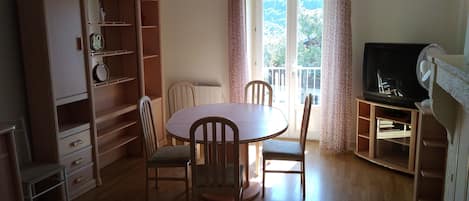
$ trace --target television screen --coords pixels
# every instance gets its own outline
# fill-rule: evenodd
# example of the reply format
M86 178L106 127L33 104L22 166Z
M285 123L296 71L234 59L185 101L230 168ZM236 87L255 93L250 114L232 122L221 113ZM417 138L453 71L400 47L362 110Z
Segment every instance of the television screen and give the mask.
M411 107L415 107L413 102L420 102L428 97L428 92L420 86L417 79L416 72L417 59L422 49L429 44L402 44L380 43L365 43L363 67L363 89L365 99L395 105Z

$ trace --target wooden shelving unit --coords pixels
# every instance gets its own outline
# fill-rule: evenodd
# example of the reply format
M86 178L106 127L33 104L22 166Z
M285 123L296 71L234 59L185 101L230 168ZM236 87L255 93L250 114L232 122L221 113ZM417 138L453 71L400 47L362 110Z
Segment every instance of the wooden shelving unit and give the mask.
M417 144L417 152L415 173L417 173L414 182L414 193L413 200L443 200L445 180L446 167L447 149L448 145L446 129L435 119L429 105L426 106L418 102L416 105L420 112L419 117L419 124Z
M355 154L360 157L376 164L395 170L414 175L416 137L417 137L416 129L418 128L417 119L418 121L418 112L416 109L399 107L368 101L357 98L357 108L356 145Z
M102 33L104 40L104 50L92 51L90 45L89 36L85 42L88 52L88 74L92 78L93 68L99 64L106 64L110 73L110 79L103 82L90 79L89 86L91 93L90 99L93 105L92 111L93 115L91 122L96 150L95 155L98 171L121 158L129 156L142 156L139 130L137 126L138 117L136 112L138 99L143 95L141 67L139 53L141 44L139 40L140 29L139 24L139 3L134 0L84 0L86 22L84 26L88 36L94 33ZM103 20L102 12L106 13Z
M155 117L155 123L159 142L160 146L166 144L166 138L164 126L164 115L163 70L161 63L160 31L159 12L159 0L140 0L139 3L141 14L138 24L140 28L139 33L140 40L142 45L139 51L140 59L140 63L142 67L142 71L144 94L150 97L152 101Z

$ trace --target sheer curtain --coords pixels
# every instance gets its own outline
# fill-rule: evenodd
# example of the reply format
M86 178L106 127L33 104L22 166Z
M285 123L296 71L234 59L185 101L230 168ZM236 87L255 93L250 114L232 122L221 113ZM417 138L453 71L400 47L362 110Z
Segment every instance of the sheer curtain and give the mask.
M325 0L324 11L323 45L321 79L321 126L320 145L321 149L336 152L343 152L347 150L347 144L350 138L353 134L352 127L352 116L351 112L352 102L351 94L352 88L352 48L351 25L351 0Z
M229 74L230 96L230 102L238 103L242 103L244 100L243 93L244 95L244 86L247 82L248 76L247 57L246 26L246 15L245 10L246 7L245 0L228 0L229 7L228 5L229 35Z

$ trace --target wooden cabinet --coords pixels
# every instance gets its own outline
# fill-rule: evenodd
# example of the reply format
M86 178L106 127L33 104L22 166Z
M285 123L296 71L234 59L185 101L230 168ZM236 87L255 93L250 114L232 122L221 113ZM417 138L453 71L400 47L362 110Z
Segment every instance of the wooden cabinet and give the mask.
M80 0L44 0L45 18L46 23L47 39L49 55L49 60L54 90L54 96L56 100L62 100L74 96L81 95L86 97L87 87L85 68L84 53L82 41L82 34Z
M67 167L68 185L73 186L71 177L82 170L71 167L67 160L69 157L90 149L95 152L93 133L91 105L85 58L86 49L82 43L87 34L83 32L81 0L17 0L21 34L24 69L28 100L29 118L31 129L32 152L35 162L42 162L59 163ZM91 160L83 160L83 165L90 167L91 175L87 180L82 180L80 190L73 190L70 195L72 199L96 186L96 178L99 178L96 157Z
M67 167L72 199L101 183L101 169L126 156L142 156L142 148L137 113L137 102L142 95L150 96L154 105L155 121L158 131L160 143L165 143L163 86L159 29L159 0L17 0L22 41L23 59L28 99L34 158L38 161L60 163ZM99 64L106 64L109 74L108 80L94 80L93 68ZM103 49L91 48L91 34L99 34L104 38Z
M140 63L143 76L142 77L143 90L144 95L149 96L152 101L155 115L155 124L157 131L160 146L166 144L166 137L164 108L165 102L163 88L163 68L161 58L159 6L160 2L159 0L139 0L139 5L141 13L140 18L138 21L140 29L139 32L139 37L141 44L139 51L140 57Z
M423 105L418 102L417 106L419 110L419 124L417 144L417 152L414 185L414 194L413 199L414 201L425 200L443 200L444 193L445 175L447 148L448 147L446 130L434 117L429 105Z
M356 145L355 154L360 157L382 166L409 174L414 174L416 140L418 125L418 110L411 108L406 108L377 103L357 98L356 137Z
M2 200L7 201L18 201L23 200L23 196L20 176L16 150L13 133L15 127L13 126L0 125L0 193Z

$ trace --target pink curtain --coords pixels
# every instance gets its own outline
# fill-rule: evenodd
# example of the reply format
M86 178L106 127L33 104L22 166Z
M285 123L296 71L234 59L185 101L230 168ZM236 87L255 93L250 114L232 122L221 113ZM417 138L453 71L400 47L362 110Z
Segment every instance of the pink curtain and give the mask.
M352 88L352 49L351 26L351 0L326 0L324 7L324 22L322 59L321 82L321 126L320 145L321 149L336 152L343 152L347 150L347 145L353 134L352 127L352 112L351 114L352 100L351 94Z
M245 26L246 24L245 5L245 0L228 0L229 7L228 5L229 13L228 12L229 27L229 75L230 97L230 101L236 103L242 103L244 99L244 86L247 82L248 76L247 57L246 32Z

